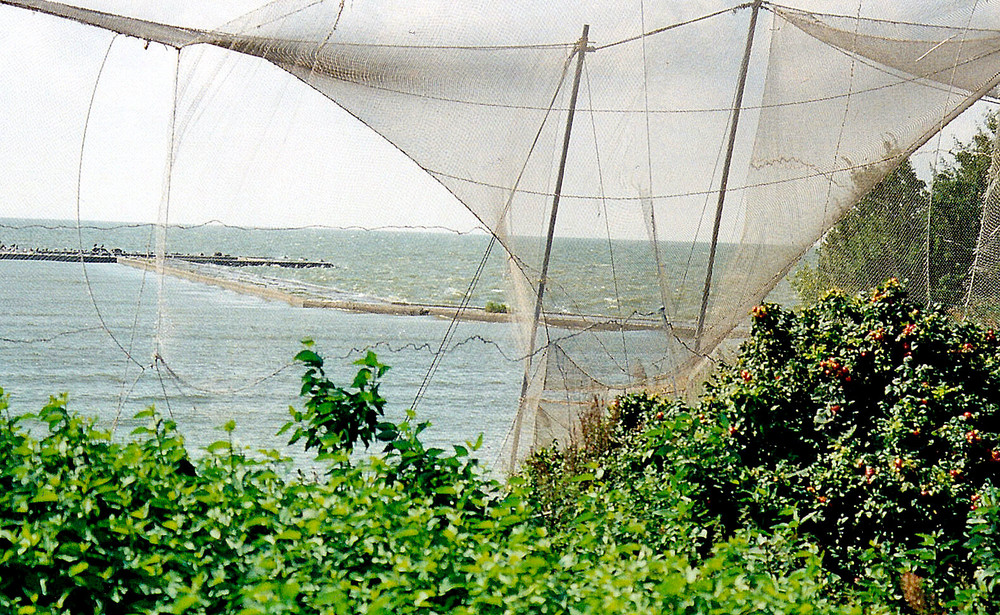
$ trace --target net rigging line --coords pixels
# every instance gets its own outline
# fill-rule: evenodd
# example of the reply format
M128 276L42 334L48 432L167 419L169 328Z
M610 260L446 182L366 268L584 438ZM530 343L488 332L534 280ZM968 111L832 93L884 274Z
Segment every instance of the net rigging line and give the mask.
M134 349L135 342L138 329L142 299L148 275L148 271L144 268L141 275L140 287L136 295L135 314L132 325L129 343L129 352L131 353ZM113 426L112 433L114 433L114 428L117 424L125 403L131 395L131 393L139 379L145 371L145 368L141 368L132 387L126 393L125 384L127 382L129 362L125 361L123 369L122 386L119 397L119 401ZM153 238L152 228L147 245L147 251L148 251Z
M848 80L848 89L836 143L833 154L833 165L839 159L851 106L854 84L856 76L856 63L859 58L857 53L848 54L851 59L850 72ZM855 22L852 47L856 46L860 28L863 1L859 0ZM828 212L833 191L834 182L830 180L827 184L827 191L823 206L823 220L827 219Z
M168 414L172 420L175 420L172 410L169 396L167 392L163 376L160 370L160 364L162 360L161 356L158 353L154 355L154 362L153 367L157 376L163 395L164 402L167 407Z
M242 23L248 23L253 15L265 13L269 8L282 3L282 0L271 0L271 1L225 23L215 29L220 30L229 26L238 26ZM296 14L300 13L320 4L324 4L326 0L312 0L302 5L291 9L272 18L268 21L259 22L254 25L256 29L288 18ZM341 13L343 10L345 0L341 0L340 5ZM340 15L338 12L337 20L339 23Z
M111 430L112 436L117 432L117 428L120 422L125 400L131 397L139 381L146 372L146 368L142 368L136 376L132 383L128 388L126 393L121 396L119 405L112 423ZM123 391L124 389L125 381L123 381Z
M897 157L897 156L856 164L850 164L827 170L818 170L793 177L749 183L727 189L727 192L735 192L758 188L780 185L853 171L860 171L873 168ZM653 199L671 199L716 194L718 190L691 190L689 191L643 196L606 196L607 201L632 202ZM502 186L432 171L430 172L461 181L501 190ZM760 167L777 164L797 163L808 167L811 166L799 160L788 158L777 158L757 164ZM563 194L562 199L590 200L595 197L581 194ZM522 193L537 196L552 196L552 193L536 190L521 190ZM925 134L921 145L938 133L936 129L928 134ZM990 81L995 85L1000 84L1000 71ZM970 100L963 111L973 104L975 95ZM909 148L915 150L920 148Z
M994 229L992 233L988 231L989 216L992 205L995 201L998 188L998 175L1000 175L1000 130L998 130L991 143L990 162L987 171L987 180L982 199L983 203L979 224L979 230L973 254L972 263L969 268L969 279L963 303L963 313L967 318L971 308L977 275L983 267L980 263L985 251L983 246L986 242L994 239L998 229Z
M457 328L460 316L468 306L471 300L473 292L486 266L490 254L498 240L497 234L492 231L490 241L454 316L451 320L440 345L414 398L411 409L416 410L419 402L425 393L444 356L443 352ZM532 155L536 148L545 126L561 90L575 53L569 55L564 62L562 71L548 108L544 115L513 186L510 190L509 196L499 217L501 221L506 218ZM519 265L518 269L526 276L524 269ZM509 256L514 253L504 246Z
M78 223L81 218L81 194L84 158L89 126L99 85L111 51L119 34L115 34L111 39L103 56L96 76L87 107L80 144L78 163L75 202L76 216ZM108 326L97 302L89 275L87 266L83 256L84 252L82 234L78 227L77 232L80 255L80 262L88 294L101 327L128 359L141 368L143 365L133 357L131 352L122 344Z
M166 167L164 173L160 205L158 211L158 223L155 227L156 239L156 250L155 261L158 277L158 292L157 315L154 334L155 358L161 357L163 323L166 295L164 288L166 276L164 270L166 258L166 251L171 191L177 144L177 115L181 57L181 49L178 48L173 81L171 112L168 129L169 138Z
M172 224L171 228L177 230L190 230L213 227L242 231L281 232L308 230L362 231L366 232L381 231L410 231L414 230L451 233L457 235L487 234L487 230L481 227L463 230L440 225L385 225L369 227L358 225L338 225L312 224L300 226L274 227L253 227L227 223L214 219L209 221L193 224ZM155 228L156 223L124 223L103 225L91 224L44 224L40 223L18 224L0 223L0 229L19 230L78 230L110 231L148 227Z
M971 27L971 17L967 22L966 26L961 27L957 26L948 26L899 20L894 20L882 18L868 17L863 17L862 19L869 22L892 25L914 26L924 28L949 29L960 33L979 32L1000 34L996 29L980 28L975 28ZM813 11L805 11L801 9L767 1L765 0L764 7L802 14L807 14L817 16L831 17L849 20L853 20L854 16L832 13L828 13Z
M956 54L956 61L950 66L941 70L918 74L882 64L860 54L821 40L823 44L869 68L898 80L898 81L877 86L856 90L846 93L817 98L762 105L760 109L777 108L835 100L839 98L856 97L918 82L924 87L948 93L953 93L953 83L946 85L936 79L946 72L950 73L950 80L954 79L956 68L974 64L990 56L1000 54L1000 50L989 50L961 61L959 57L961 53ZM987 93L982 99L992 101L996 100ZM856 27L862 21L869 21L869 18L860 18L856 22ZM777 15L781 16L788 21L781 11L772 11ZM988 30L993 33L1000 37L1000 31ZM798 11L787 11L792 14Z
M927 304L931 304L933 300L931 282L931 235L932 213L934 202L934 188L938 173L938 166L940 162L940 156L943 127L948 123L948 107L951 101L951 97L954 92L954 81L960 61L963 47L966 41L973 17L979 4L979 0L975 0L965 27L962 31L962 35L951 72L950 81L948 87L948 97L945 102L937 134L936 144L934 150L935 154L932 165L931 179L928 191L927 212L925 223L925 273Z
M621 294L619 288L610 223L605 195L604 179L600 153L600 148L596 120L591 110L590 117L593 136L601 205L603 211L605 224L612 277L614 288L616 309L620 321L624 323L621 305ZM593 108L593 97L591 85L589 65L584 62L584 71L587 93L588 107ZM629 360L624 325L621 329L622 348L626 374L629 370Z
M385 349L385 353L398 354L408 351L417 352L426 352L432 355L436 353L430 342L421 343L411 342L395 347L388 341L380 341L363 347L353 347L340 355L332 356L332 360L345 360L362 355L370 350ZM445 352L450 353L473 342L479 342L484 345L493 347L502 359L510 363L516 363L522 361L523 357L509 355L497 341L475 334L452 344Z
M276 377L297 365L295 362L289 362L279 367L270 373L239 386L223 389L215 389L195 384L179 375L168 363L164 357L160 355L155 356L156 361L176 383L198 393L220 396L226 396L244 392L253 388Z
M728 8L719 10L699 17L654 29L648 32L624 39L603 45L595 46L595 51L601 50L647 38L664 32L719 16L728 13L752 7L753 2L748 2Z
M63 337L77 335L89 332L98 331L102 331L105 329L100 326L94 326L92 327L86 327L57 333L45 338L14 338L0 337L0 342L15 344L23 344L28 345L53 342L56 339Z
M121 391L114 421L112 427L112 433L115 432L124 404L147 367L135 359L133 353L137 331L143 291L145 287L146 271L142 275L142 279L135 309L135 315L130 332L128 348L124 347L107 325L97 302L84 257L81 217L81 199L84 156L87 136L97 91L111 50L119 35L115 34L111 39L103 57L97 74L88 104L81 140L76 189L76 228L81 265L88 293L103 330L107 333L126 357ZM130 363L134 363L140 370L132 387L126 391L125 385L128 380L127 376Z
M688 278L692 271L692 264L698 241L712 197L723 191L736 190L728 188L728 178L720 178L720 190L711 189L721 164L724 168L723 173L728 173L724 161L728 147L726 135L735 120L739 111L745 109L754 109L754 106L743 105L741 91L739 85L733 93L728 110L729 116L719 141L719 145L712 172L709 176L710 191L706 191L701 213L691 243L680 284L679 294L686 292ZM680 339L673 330L673 326L669 319L664 305L663 316L669 327L676 341L692 355L711 360L709 352L700 351L698 339L693 347ZM749 46L756 35L756 9L748 27L750 31L748 35L751 39L745 52L748 70L749 64ZM749 8L754 6L757 2L751 2L744 6ZM712 253L709 257L711 267ZM763 8L763 2L757 8ZM735 134L731 137L735 143ZM758 105L762 109L764 105Z

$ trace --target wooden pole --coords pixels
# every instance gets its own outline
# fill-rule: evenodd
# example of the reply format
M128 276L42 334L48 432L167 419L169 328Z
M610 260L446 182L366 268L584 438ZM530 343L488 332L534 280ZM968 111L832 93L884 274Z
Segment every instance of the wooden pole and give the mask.
M568 152L577 102L585 54L588 50L589 25L584 25L582 35L574 52L578 56L572 88L561 155L550 214L545 247L530 335L518 411L514 428L510 470L513 471L519 446L519 433L529 381L529 374L536 349L537 331L541 316L552 245L564 178Z
M763 0L755 0L752 6L752 14L738 81L727 150L724 162L714 224L706 277L695 339L695 351L701 350L706 315L710 294L719 233L737 132L753 43L759 11Z

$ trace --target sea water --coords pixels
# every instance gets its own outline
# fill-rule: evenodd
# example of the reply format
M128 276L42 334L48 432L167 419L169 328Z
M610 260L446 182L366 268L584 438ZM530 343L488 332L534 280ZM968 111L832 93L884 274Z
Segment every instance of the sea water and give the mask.
M333 382L348 385L358 367L351 364L370 350L391 367L380 390L388 400L387 420L399 421L405 416L451 323L439 318L375 315L324 309L306 309L119 265L0 260L0 386L10 395L13 412L37 411L50 395L68 392L71 409L95 417L122 438L137 425L131 416L150 405L175 420L190 446L199 448L226 436L218 428L232 418L237 424L235 440L253 449L279 449L304 463L307 458L275 433L289 418L288 407L303 403L298 396L302 366L291 362L305 338L313 339ZM287 269L256 267L240 272L273 283L310 284L327 290L331 296L455 305L465 293L490 241L485 235L321 229L251 230L211 226L167 229L168 252L324 260L336 266L325 269ZM430 444L444 447L484 436L479 458L495 462L511 424L521 386L522 368L509 324L460 322L417 408L418 420L433 423L424 435ZM133 252L153 251L157 240L151 226L0 219L0 244L53 249L101 246ZM555 268L580 267L580 275L560 275L564 296L574 298L560 306L560 292L552 291L556 307L579 313L656 312L655 295L646 288L656 280L623 278L617 290L593 284L587 273L588 251L603 247L594 240L564 240ZM473 294L472 305L506 301L504 262L497 248L488 259ZM625 271L641 264L642 242L618 245L618 265ZM678 245L676 263L703 258Z

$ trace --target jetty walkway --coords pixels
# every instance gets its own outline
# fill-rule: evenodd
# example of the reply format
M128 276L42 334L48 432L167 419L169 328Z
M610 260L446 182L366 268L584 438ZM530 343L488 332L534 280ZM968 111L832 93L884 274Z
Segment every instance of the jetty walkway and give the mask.
M108 249L97 247L90 250L57 250L8 248L0 245L0 260L55 261L63 262L116 263L122 258L154 259L154 255L147 253L129 253L119 249ZM335 268L336 264L323 261L313 261L290 259L278 259L263 257L255 257L235 256L219 253L211 255L170 253L165 256L169 259L201 264L207 264L231 267L264 266L274 266L286 268Z
M403 316L428 316L485 322L510 322L513 315L471 306L461 310L453 305L407 303L345 296L335 290L285 279L270 278L253 274L226 273L222 268L239 268L251 266L274 266L287 268L336 267L332 262L236 256L217 253L212 256L170 253L161 262L148 253L128 253L118 249L110 250L98 247L88 251L23 249L0 246L0 260L46 261L120 264L271 300L282 301L295 307L336 309L355 312ZM541 316L547 326L572 330L617 331L658 330L666 327L662 317L635 316L622 320L606 316L546 312ZM673 324L672 333L683 338L694 337L694 324Z

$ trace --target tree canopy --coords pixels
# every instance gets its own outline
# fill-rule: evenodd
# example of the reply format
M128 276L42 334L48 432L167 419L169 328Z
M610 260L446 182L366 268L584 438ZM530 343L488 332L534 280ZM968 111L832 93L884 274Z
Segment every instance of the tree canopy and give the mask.
M911 161L907 159L881 181L824 236L813 255L793 276L791 283L805 304L814 303L824 291L835 287L853 294L889 278L906 279L912 296L951 306L962 305L968 292L969 276L979 235L992 152L998 124L997 114L989 114L969 142L957 142L942 165L935 172L930 186L918 176Z

